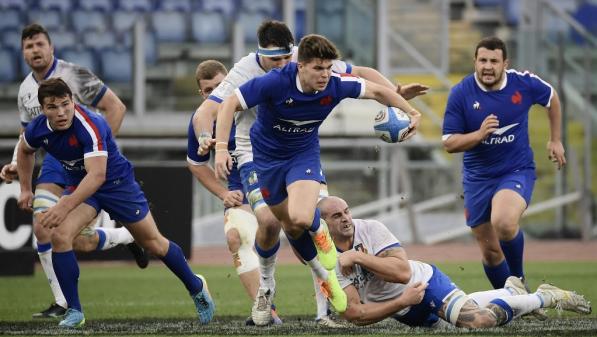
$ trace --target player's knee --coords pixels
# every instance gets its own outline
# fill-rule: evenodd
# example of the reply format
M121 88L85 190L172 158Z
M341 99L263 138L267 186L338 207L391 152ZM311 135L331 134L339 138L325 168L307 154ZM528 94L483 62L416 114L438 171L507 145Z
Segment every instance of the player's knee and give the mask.
M164 237L160 235L159 236L145 239L136 240L136 242L150 254L160 258L164 257L168 253L169 245L169 240Z
M229 251L232 253L236 253L241 245L241 240L240 235L237 229L234 228L230 229L226 232L226 239Z
M513 239L519 230L519 226L518 221L508 220L504 219L497 222L495 226L496 231L499 239L501 240L508 241Z
M38 242L44 243L48 243L51 239L51 231L49 228L43 227L39 221L35 220L33 226L33 230L35 237L36 238Z
M73 248L75 251L82 252L89 252L93 251L97 249L98 240L94 240L94 237L79 235L73 239Z
M60 226L51 231L51 239L52 247L55 249L61 249L65 247L68 247L72 245L73 239L67 232L60 230Z
M295 212L297 213L290 214L290 223L287 225L291 228L288 228L294 231L297 231L301 229L308 229L311 227L313 220L313 216L312 214L308 214L305 212Z

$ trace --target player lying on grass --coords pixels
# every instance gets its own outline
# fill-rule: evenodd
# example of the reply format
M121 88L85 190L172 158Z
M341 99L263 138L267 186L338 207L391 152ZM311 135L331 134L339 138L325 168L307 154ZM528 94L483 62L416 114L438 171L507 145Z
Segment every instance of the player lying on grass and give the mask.
M318 205L322 217L329 226L330 233L339 252L337 267L338 280L348 298L348 306L342 317L358 325L365 325L374 323L390 317L410 326L437 326L446 321L458 327L477 328L487 328L505 324L538 308L554 308L585 314L591 313L590 302L574 292L560 289L552 285L544 284L540 285L535 293L528 294L521 280L515 277L507 278L504 288L467 294L461 290L443 273L437 267L418 261L408 260L406 253L397 239L382 223L374 220L352 219L349 207L343 199L334 196L321 200Z

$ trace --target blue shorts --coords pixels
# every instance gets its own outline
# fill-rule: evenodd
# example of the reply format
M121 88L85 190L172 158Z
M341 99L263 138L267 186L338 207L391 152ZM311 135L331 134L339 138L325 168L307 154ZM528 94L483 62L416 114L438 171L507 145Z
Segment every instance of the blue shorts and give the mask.
M261 207L266 206L261 193L259 179L258 181L257 171L253 162L248 162L241 166L239 170L242 184L242 188L245 195L253 211Z
M492 180L479 182L463 182L465 215L466 220L468 227L475 227L491 220L491 205L493 196L499 191L505 189L509 189L515 191L523 197L528 207L530 203L536 178L535 169L527 169L514 172Z
M259 177L261 194L266 204L271 206L279 204L288 197L286 187L298 180L313 180L321 183L325 181L321 167L319 155L315 156L311 153L307 154L298 154L288 160L273 160L266 163L262 166L255 162L256 171Z
M112 220L119 221L126 224L134 223L144 219L149 211L148 203L143 192L133 176L121 179L107 181L89 198L83 202L95 208L98 213L101 209L109 214ZM64 195L69 195L75 190L76 186L68 186L64 191Z
M46 153L40 171L34 185L45 183L49 183L58 185L62 187L67 186L66 177L66 172L61 163L57 159L50 155L51 154Z
M436 266L432 265L433 273L428 283L423 300L419 304L410 307L410 310L405 314L401 316L394 316L394 318L404 324L415 327L430 327L439 320L437 313L439 309L443 306L445 298L458 289L448 276L439 270Z
M248 204L248 201L245 193L244 190L240 171L235 163L228 177L228 190L231 191L240 190L243 194L243 204Z

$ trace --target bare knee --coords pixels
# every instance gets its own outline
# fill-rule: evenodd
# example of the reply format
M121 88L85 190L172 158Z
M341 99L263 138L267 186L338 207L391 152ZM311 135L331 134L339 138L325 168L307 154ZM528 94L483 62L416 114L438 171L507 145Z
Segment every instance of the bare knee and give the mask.
M51 241L53 250L59 252L66 251L72 249L73 239L68 233L63 231L59 230L59 228L55 228L55 229L51 231Z
M492 219L492 223L495 229L499 239L503 241L509 241L513 239L516 235L519 229L518 219L515 219L507 217L497 217L494 219Z
M228 248L231 253L237 253L239 249L242 242L241 241L239 231L233 228L226 232L226 237Z
M313 220L313 214L309 214L301 212L295 212L297 213L290 214L290 223L288 224L291 230L296 231L308 229L311 227Z
M33 229L34 235L38 242L43 243L47 243L51 241L51 230L48 228L43 227L36 219L34 222Z
M167 254L169 247L169 240L168 240L160 234L148 238L144 238L140 240L135 239L137 243L141 246L149 253L159 258L163 257Z
M89 252L93 251L97 249L98 241L99 241L96 232L92 235L79 235L73 239L73 250L80 252Z

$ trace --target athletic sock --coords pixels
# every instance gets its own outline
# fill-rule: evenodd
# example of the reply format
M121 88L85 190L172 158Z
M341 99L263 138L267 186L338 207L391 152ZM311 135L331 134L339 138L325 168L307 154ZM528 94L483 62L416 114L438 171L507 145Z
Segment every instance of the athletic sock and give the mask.
M134 239L128 230L124 226L119 228L96 228L96 233L97 231L99 237L98 244L96 250L107 250L112 248L118 245L125 245L133 242Z
M311 269L315 277L316 277L322 280L327 280L328 278L328 272L321 264L317 258L314 258L306 262L307 264Z
M320 211L318 207L317 209L316 207L313 220L309 230L312 233L317 233L320 227L321 221Z
M501 298L511 296L513 295L505 288L492 290L476 292L467 295L477 303L479 307L483 308L487 306L491 301L497 298Z
M328 315L328 303L327 299L323 294L319 285L318 279L317 275L313 269L311 271L312 275L315 293L315 297L317 309L317 313L316 320L320 319Z
M310 261L314 259L317 255L317 251L314 244L309 231L305 230L301 235L301 236L295 239L288 237L289 242L295 249L295 250L304 261Z
M281 244L279 240L273 247L267 250L260 248L256 241L254 245L257 254L259 262L260 278L260 286L270 289L275 289L275 265L277 253Z
M519 277L524 277L523 268L524 237L523 231L520 228L513 240L507 241L500 241L500 245L505 257L511 273L511 275Z
M506 260L504 260L496 266L488 266L484 264L483 265L486 274L489 280L494 288L495 289L503 288L506 280L511 274Z
M183 283L191 295L195 295L201 291L203 287L203 283L191 270L186 260L180 247L175 243L169 240L169 247L165 256L161 258L164 263Z
M75 254L73 250L63 252L52 252L52 264L61 289L68 304L68 308L75 309L82 312L81 306L78 293L78 287L79 269Z
M67 302L62 292L52 264L52 258L51 243L47 243L43 244L38 242L37 247L39 257L42 268L45 274L49 284L56 303L64 308L67 308Z
M513 315L512 319L516 318L531 312L537 309L542 307L543 300L536 294L526 294L524 295L519 295L503 297L496 300L498 300L507 303L511 310ZM502 306L494 301L490 302Z

